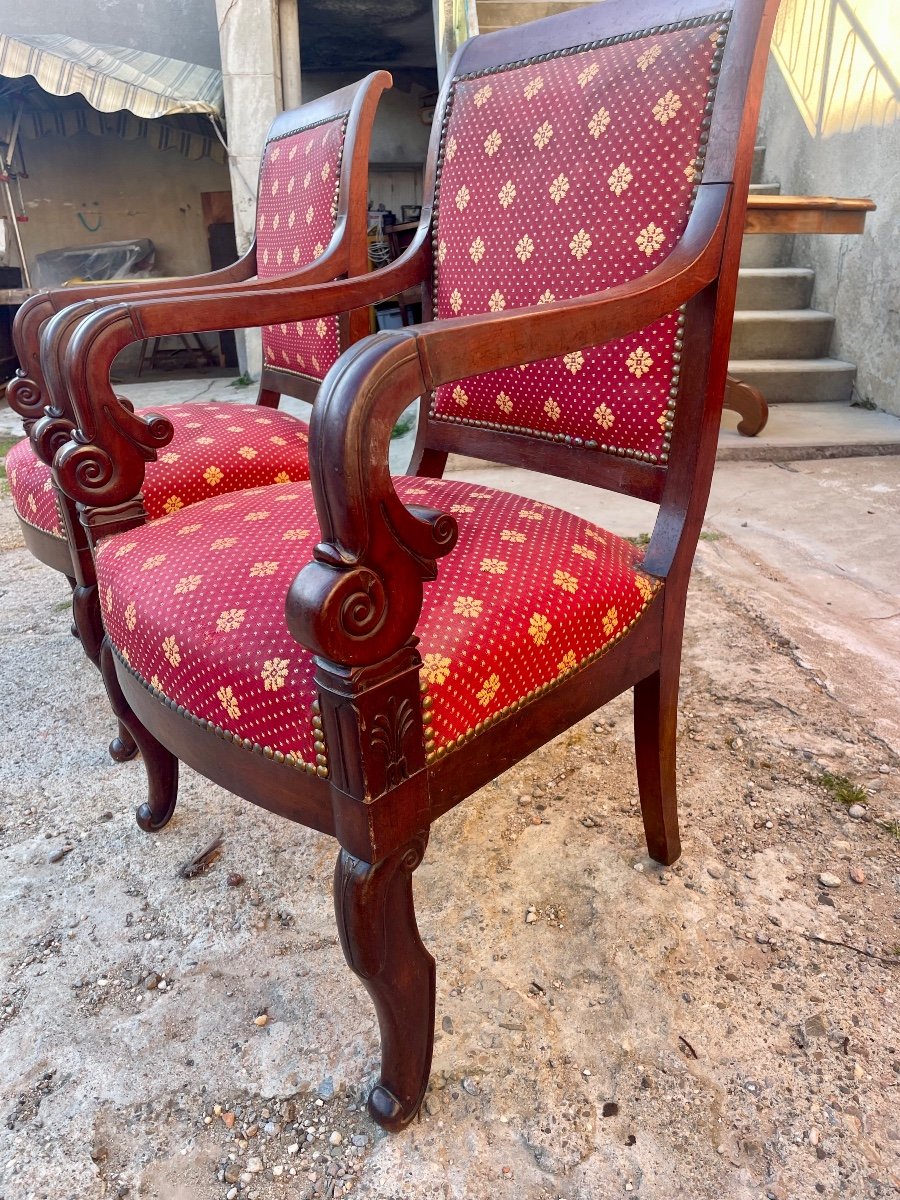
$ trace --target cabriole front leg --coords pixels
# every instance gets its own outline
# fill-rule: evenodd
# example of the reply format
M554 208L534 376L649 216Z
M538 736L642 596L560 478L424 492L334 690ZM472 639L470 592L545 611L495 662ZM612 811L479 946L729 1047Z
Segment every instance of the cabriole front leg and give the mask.
M419 1110L427 1086L432 1061L435 1008L435 961L422 943L416 924L412 891L412 874L423 858L428 836L427 831L373 866L341 850L334 875L334 902L339 933L346 960L356 975L361 979L374 1004L380 1029L382 1057L380 1076L368 1098L368 1111L374 1121L391 1132L404 1128Z

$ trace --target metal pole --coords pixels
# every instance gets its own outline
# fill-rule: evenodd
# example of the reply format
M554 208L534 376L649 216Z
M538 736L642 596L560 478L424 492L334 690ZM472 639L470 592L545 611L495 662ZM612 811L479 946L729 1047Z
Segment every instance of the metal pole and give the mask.
M0 153L0 171L3 177L3 189L5 193L13 233L22 270L23 285L27 288L32 288L30 273L26 259L20 231L13 202L9 179L8 169L1 151Z
M12 166L22 116L24 108L24 100L19 105L14 119L8 147L8 155L10 166Z
M433 9L438 79L442 82L450 61L458 48L466 40L479 32L475 0L433 0Z

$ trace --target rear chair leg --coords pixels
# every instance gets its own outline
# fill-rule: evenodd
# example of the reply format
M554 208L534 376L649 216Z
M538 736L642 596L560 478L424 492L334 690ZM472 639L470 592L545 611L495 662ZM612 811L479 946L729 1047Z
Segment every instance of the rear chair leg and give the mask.
M109 754L114 761L121 763L132 760L138 753L138 747L125 725L119 719L117 736L112 739L109 745Z
M374 866L340 851L334 875L334 901L339 934L347 963L362 981L374 1004L380 1028L382 1056L380 1078L369 1095L368 1112L374 1121L389 1131L401 1130L417 1114L427 1086L432 1061L435 1008L435 961L423 945L416 924L412 892L412 873L422 860L428 837L427 831Z
M261 388L258 395L256 402L259 407L278 409L281 397L281 393L268 388Z
M681 851L678 823L675 768L676 755L677 704L679 684L679 661L673 667L666 666L634 686L634 732L639 793L646 839L650 857L668 866L679 858Z
M104 638L100 650L100 668L113 711L141 754L146 768L148 784L148 800L137 808L136 817L139 827L146 832L154 832L164 827L172 816L177 799L178 779L178 759L159 743L139 721L128 705L118 681L113 653L109 642Z
M73 615L72 634L81 641L84 651L95 665L100 666L100 650L104 636L99 604L99 598L96 586L79 586L73 578L67 577L73 592ZM133 759L138 751L137 745L120 719L118 723L118 732L109 745L109 754L115 762L124 762Z

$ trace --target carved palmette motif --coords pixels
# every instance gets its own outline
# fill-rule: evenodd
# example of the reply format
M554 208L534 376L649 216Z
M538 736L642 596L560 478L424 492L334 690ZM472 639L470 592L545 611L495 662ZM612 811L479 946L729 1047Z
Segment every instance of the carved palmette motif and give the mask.
M392 657L370 667L340 670L318 659L316 676L324 740L327 744L328 777L332 785L338 838L368 862L382 857L427 823L428 795L425 743L419 675L420 659L412 640Z
M373 747L383 754L385 762L385 772L388 787L396 787L410 775L404 748L405 741L413 729L415 722L413 707L408 698L398 699L392 696L388 702L386 711L377 713L373 719L371 738Z

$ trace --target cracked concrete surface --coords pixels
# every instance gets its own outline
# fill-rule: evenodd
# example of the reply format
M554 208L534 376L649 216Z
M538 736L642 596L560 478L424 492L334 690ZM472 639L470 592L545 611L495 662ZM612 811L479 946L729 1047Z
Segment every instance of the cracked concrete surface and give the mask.
M718 468L689 603L678 752L684 858L667 871L645 858L625 695L487 787L437 824L415 884L421 934L439 963L435 1070L422 1118L401 1136L384 1137L359 1110L377 1063L377 1029L366 995L342 962L331 911L332 842L240 802L187 770L173 823L156 837L139 832L132 815L144 792L140 763L113 765L104 749L112 728L98 676L68 635L67 587L24 551L6 498L0 507L0 671L5 687L0 790L0 1194L3 1200L122 1197L283 1200L320 1196L464 1199L639 1196L646 1200L883 1197L900 1192L900 1016L900 824L900 695L900 582L896 556L900 461L889 458L791 464L727 463ZM630 537L650 529L651 507L507 469L465 475L577 510ZM221 831L223 852L204 875L185 881L177 868ZM862 815L854 815L820 784L823 769L862 788Z

